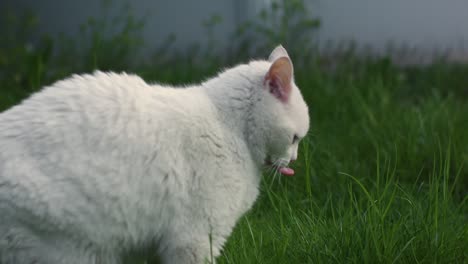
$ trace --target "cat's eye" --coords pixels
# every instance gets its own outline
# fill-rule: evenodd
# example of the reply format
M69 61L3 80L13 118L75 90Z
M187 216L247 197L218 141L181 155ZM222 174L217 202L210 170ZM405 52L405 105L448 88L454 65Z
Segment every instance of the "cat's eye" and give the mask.
M299 141L299 137L295 134L293 137L292 145L293 144L294 144L298 142Z

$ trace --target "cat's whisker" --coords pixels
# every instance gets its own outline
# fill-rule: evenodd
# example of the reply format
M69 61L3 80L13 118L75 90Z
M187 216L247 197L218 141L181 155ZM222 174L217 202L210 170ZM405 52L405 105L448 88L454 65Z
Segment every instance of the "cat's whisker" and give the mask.
M269 189L271 189L275 180L276 172L277 171L272 171L272 174L270 178L271 178L270 181L269 185Z
M278 177L278 184L281 184L281 173L277 170L276 169L276 174ZM281 167L282 164L281 160L278 160L278 163L277 168ZM275 178L276 180L276 177Z
M274 176L276 169L277 171L277 167L275 165L275 161L274 163L270 165L266 172L266 175L268 183L268 187L271 189L274 180Z
M275 165L274 164L269 168L268 172L269 171L267 175L268 175L268 178L270 182L269 185L270 190L272 186L273 185L275 176L277 172L277 169Z
M279 159L275 161L273 167L274 169L274 173L272 183L276 180L277 176L278 178L278 182L280 182L280 178L282 178L278 176L280 176L279 170L278 172L278 168L282 165L282 161L283 160Z

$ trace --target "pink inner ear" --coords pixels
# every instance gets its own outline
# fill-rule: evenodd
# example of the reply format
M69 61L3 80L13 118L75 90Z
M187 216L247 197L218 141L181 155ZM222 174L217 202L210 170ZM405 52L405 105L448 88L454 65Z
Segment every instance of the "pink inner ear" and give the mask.
M282 84L281 80L278 78L273 77L269 82L270 92L272 94L277 98L284 103L288 102L289 96L290 85L286 85ZM289 87L289 89L285 89L285 87Z
M292 88L292 83L291 85L292 77L292 65L290 61L287 57L281 57L274 62L270 68L269 71L265 77L265 82L269 89L270 93L274 95L277 98L285 104L289 99Z

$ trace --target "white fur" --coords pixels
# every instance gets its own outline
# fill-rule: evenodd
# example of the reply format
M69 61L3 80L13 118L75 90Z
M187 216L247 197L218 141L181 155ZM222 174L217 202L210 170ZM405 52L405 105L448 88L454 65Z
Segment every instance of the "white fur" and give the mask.
M237 221L252 205L257 197L262 165L268 157L284 164L297 157L297 143L291 144L292 137L295 133L302 137L306 134L309 124L307 107L294 83L289 103L282 103L269 93L262 82L272 62L266 61L254 61L223 72L217 77L199 85L179 89L148 84L135 75L96 72L92 75L77 75L49 86L18 105L0 114L0 264L15 263L120 263L122 255L132 250L157 244L153 251L161 255L164 263L201 263L210 258L210 247L216 258Z

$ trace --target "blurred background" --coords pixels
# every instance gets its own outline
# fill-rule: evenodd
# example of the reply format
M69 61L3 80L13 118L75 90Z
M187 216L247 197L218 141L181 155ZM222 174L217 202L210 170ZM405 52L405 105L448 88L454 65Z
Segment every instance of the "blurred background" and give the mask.
M30 0L3 0L1 8L18 14L31 9L37 17L38 33L56 37L63 33L76 37L79 33L80 26L86 23L91 16L98 20L125 14L130 15L137 21L144 21L145 26L141 33L146 45L146 52L151 52L151 47L161 46L168 37L174 38L172 46L180 50L185 50L198 43L203 49L208 47L207 31L210 31L218 49L222 51L228 47L237 30L247 21L277 22L262 16L262 12L270 11L274 0L258 0L218 1L214 0L194 1L183 0L167 1L153 1L147 0L129 1L123 10L119 9L118 1L100 1L86 0L82 1ZM468 33L465 26L467 22L468 2L461 0L419 0L407 1L403 0L385 1L356 0L350 1L326 0L311 0L307 1L299 1L310 14L321 22L315 31L305 33L322 47L327 47L332 43L336 45L348 42L380 54L392 48L413 48L420 56L424 55L430 57L435 53L449 53L452 60L467 60L466 52ZM272 30L278 30L274 24L268 24ZM297 11L285 18L298 15ZM296 4L291 0L291 7ZM107 32L107 37L113 32Z
M367 0L340 1L334 0L292 0L218 1L214 0L192 1L185 0L163 1L86 0L82 1L30 0L1 0L0 5L0 67L4 68L1 78L12 78L20 82L27 82L31 89L37 89L43 81L57 79L73 72L88 72L96 69L138 72L145 76L150 69L161 71L174 64L189 66L195 64L210 73L220 65L232 65L252 58L265 57L272 48L281 43L289 50L298 65L314 63L323 68L334 69L343 58L368 59L386 59L393 65L431 65L441 61L464 64L468 58L466 20L468 4L462 0L371 1ZM172 74L159 72L158 78ZM27 65L19 65L23 58L28 61Z
M266 58L274 47L282 43L290 53L295 69L295 79L310 109L311 131L301 145L299 159L295 164L297 177L272 182L276 179L265 174L260 197L253 210L241 220L228 242L219 263L466 263L468 256L468 109L468 1L464 0L309 0L211 0L133 1L111 0L94 1L22 0L1 0L0 5L0 111L4 111L45 86L75 73L88 73L97 70L135 73L150 82L177 84L196 83L215 75L222 69L256 58Z
M151 53L152 49L165 44L164 41L170 38L172 49L186 50L197 44L202 48L209 48L210 41L215 41L218 53L232 47L233 38L238 37L238 32L248 21L260 23L277 33L281 28L279 17L290 20L302 14L301 19L317 19L320 23L320 28L317 23L313 31L304 32L308 38L313 38L316 45L327 49L331 45L353 44L369 53L380 54L387 54L395 49L411 49L410 57L400 58L416 62L420 59L427 61L436 54L449 56L450 60L460 60L464 61L468 58L466 53L468 33L465 26L467 22L468 2L461 0L419 0L407 1L403 0L387 1L354 0L350 1L327 0L291 1L288 5L292 10L285 15L274 0L258 0L218 1L214 0L194 1L183 0L167 1L156 1L144 0L123 2L115 1L100 1L86 0L82 1L30 0L3 0L0 7L4 15L9 12L19 14L29 11L34 13L37 30L36 34L47 34L55 38L64 33L75 38L80 35L79 29L85 24L89 24L89 18L99 21L108 20L109 32L102 32L106 38L114 34L112 28L118 30L117 26L112 27L116 17L124 15L132 17L135 22L143 22L145 26L140 32L145 44L145 54ZM293 34L298 32L283 32Z

